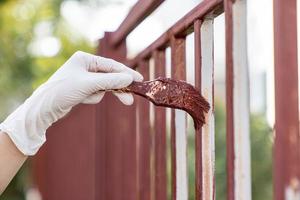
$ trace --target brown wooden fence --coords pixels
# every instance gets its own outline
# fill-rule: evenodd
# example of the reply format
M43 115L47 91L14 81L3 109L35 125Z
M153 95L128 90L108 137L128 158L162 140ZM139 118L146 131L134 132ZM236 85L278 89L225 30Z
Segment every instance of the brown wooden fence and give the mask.
M171 145L171 167L172 179L171 192L173 200L188 200L186 114L178 110L172 110L170 123L171 137L167 137L167 125L166 110L162 108L154 108L154 123L150 123L150 111L149 102L137 97L134 105L129 107L123 105L109 93L99 105L79 105L65 118L50 128L48 136L48 142L41 150L34 163L34 169L36 184L45 200L66 199L79 200L167 200L167 145L169 138ZM227 168L227 200L251 200L251 188L249 124L249 81L247 61L247 25L246 0L204 0L181 19L149 46L134 58L129 60L126 54L126 38L132 30L163 2L163 0L139 0L129 13L127 17L115 32L107 32L100 42L97 54L123 62L142 73L147 81L150 75L149 68L149 59L154 59L155 72L154 77L166 76L166 48L171 47L171 77L186 80L186 37L194 31L195 63L195 85L209 101L212 108L206 116L207 123L201 130L195 132L195 165L196 173L195 182L196 200L215 200L215 188L214 167L215 163L214 140L214 68L213 45L213 19L225 11L226 39L226 115L227 130L226 134ZM300 150L297 49L296 0L274 0L275 58L275 93L276 115L274 155L274 196L276 200L300 198Z

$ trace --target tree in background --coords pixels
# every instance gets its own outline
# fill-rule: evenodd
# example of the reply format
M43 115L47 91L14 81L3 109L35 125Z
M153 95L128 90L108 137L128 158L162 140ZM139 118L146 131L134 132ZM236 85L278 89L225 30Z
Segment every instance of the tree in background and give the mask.
M0 54L0 97L0 119L2 119L14 108L28 96L32 91L36 87L45 80L59 67L64 63L69 56L73 54L76 50L80 49L84 51L92 51L91 45L81 37L73 32L66 22L60 15L60 5L63 0L31 0L23 1L17 0L3 1L0 1ZM46 53L51 48L53 49L52 41L56 44L56 49L52 50L52 55Z
M77 50L92 52L92 45L79 35L72 32L72 30L65 20L60 15L60 6L63 0L0 0L0 96L0 119L1 121L27 97L31 94L34 89L43 82ZM30 182L29 177L28 163L27 162L14 179L0 199L7 200L20 200L25 199L24 190L29 186Z

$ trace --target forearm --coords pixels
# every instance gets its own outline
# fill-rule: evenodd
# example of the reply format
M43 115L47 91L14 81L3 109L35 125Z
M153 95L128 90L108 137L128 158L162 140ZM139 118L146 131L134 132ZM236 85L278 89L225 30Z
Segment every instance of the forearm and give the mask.
M19 151L8 135L3 132L0 131L0 194L3 194L2 193L12 179L23 164L27 158L27 156L26 156Z

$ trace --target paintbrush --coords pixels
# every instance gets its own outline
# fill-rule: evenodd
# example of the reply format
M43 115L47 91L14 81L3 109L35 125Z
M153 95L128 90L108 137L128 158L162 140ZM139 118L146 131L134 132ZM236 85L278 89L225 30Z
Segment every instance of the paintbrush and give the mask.
M203 98L198 90L193 86L185 81L159 77L159 78L150 81L138 82L134 82L125 88L119 89L113 91L124 92L129 92L143 97L151 101L154 105L159 106L167 107L184 110L192 116L194 123L195 129L200 129L205 122L205 114L209 111L210 107L209 103Z

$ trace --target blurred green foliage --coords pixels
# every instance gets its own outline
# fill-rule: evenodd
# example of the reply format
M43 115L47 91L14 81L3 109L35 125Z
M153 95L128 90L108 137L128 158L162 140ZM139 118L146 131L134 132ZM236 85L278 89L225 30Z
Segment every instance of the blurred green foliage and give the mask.
M39 85L43 82L59 67L77 50L81 50L89 52L93 52L93 47L82 37L73 32L72 29L60 15L60 6L63 0L0 0L0 111L0 119L1 121L14 109ZM35 28L40 24L46 22L51 25L51 30L45 30L50 31L51 36L57 38L61 45L59 52L54 57L48 57L41 55L33 55L30 50L30 46L34 41L36 37ZM26 163L0 198L2 200L25 200L24 191L30 184L28 165Z
M32 91L36 87L42 82L46 80L54 71L64 63L69 56L79 49L90 52L92 51L91 45L81 37L72 32L72 30L60 15L60 8L61 0L28 0L24 1L20 0L0 1L0 76L0 121L14 108L28 96ZM29 50L30 46L36 37L35 27L44 21L51 25L51 36L57 38L61 44L61 48L57 55L51 57L32 55Z

